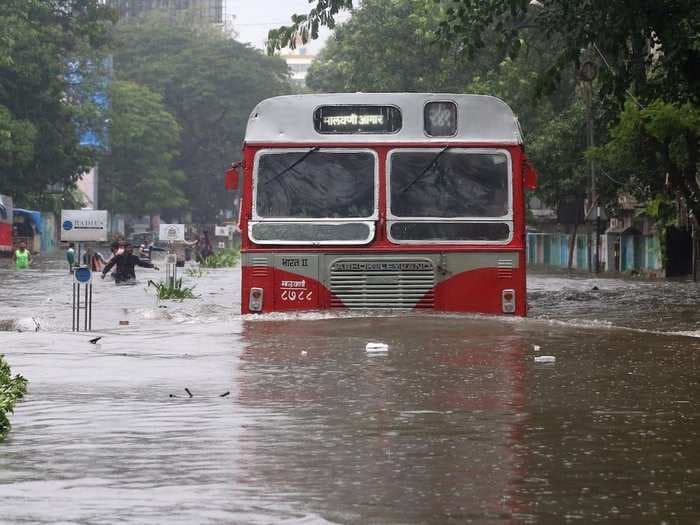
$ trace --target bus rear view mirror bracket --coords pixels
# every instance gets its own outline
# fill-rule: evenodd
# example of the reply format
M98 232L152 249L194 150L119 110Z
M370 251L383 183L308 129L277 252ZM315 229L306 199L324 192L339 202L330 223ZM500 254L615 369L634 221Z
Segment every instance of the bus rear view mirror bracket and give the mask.
M225 175L225 189L231 191L235 191L239 189L239 173L238 168L242 166L242 162L239 161L233 164L232 164L230 168L226 170Z

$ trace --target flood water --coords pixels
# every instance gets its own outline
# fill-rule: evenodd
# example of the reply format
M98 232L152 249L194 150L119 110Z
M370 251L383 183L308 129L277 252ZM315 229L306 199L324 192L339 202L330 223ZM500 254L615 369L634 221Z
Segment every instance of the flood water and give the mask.
M85 524L310 523L700 523L700 373L700 314L697 284L530 275L529 319L386 312L339 312L290 315L240 316L239 269L211 271L201 278L184 278L197 286L198 300L158 303L143 286L117 287L106 281L94 282L94 331L103 337L96 346L87 341L96 334L71 333L71 281L60 260L45 260L35 269L17 273L0 260L0 320L12 320L16 330L0 332L0 347L15 371L30 379L29 394L16 409L9 439L0 446L0 522ZM366 342L385 342L390 350L384 355L366 354ZM555 364L534 363L536 355L555 355ZM141 270L140 280L163 275Z

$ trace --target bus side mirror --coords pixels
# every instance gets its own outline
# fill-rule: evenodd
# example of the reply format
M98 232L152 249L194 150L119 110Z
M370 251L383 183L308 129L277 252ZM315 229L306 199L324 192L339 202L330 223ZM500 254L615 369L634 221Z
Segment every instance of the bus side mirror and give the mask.
M238 168L241 164L239 161L230 167L225 173L225 190L237 190L239 187L239 177Z
M533 190L537 188L538 173L527 157L523 163L523 177L524 185L526 189Z

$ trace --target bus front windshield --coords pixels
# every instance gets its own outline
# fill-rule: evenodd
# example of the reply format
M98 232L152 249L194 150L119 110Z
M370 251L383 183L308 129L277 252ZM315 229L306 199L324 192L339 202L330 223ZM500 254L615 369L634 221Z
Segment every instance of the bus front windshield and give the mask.
M396 151L391 154L390 181L391 214L395 217L471 218L499 218L507 215L509 211L508 158L504 153L479 153L444 148L444 150Z
M368 151L332 151L313 148L303 150L269 151L259 154L256 165L256 215L261 219L367 219L375 216L375 155Z

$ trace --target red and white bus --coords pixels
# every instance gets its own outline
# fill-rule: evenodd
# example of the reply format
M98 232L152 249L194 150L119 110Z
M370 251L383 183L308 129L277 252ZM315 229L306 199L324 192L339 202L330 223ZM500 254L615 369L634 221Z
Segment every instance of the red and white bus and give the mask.
M392 93L378 94L358 93L283 96L264 100L250 113L241 161L227 172L226 188L236 189L242 174L239 227L242 233L242 313L341 308L425 308L433 310L526 316L525 187L534 187L535 173L525 156L519 124L511 109L499 99L479 95Z
M0 256L11 256L13 249L13 202L11 197L3 195L0 195Z

